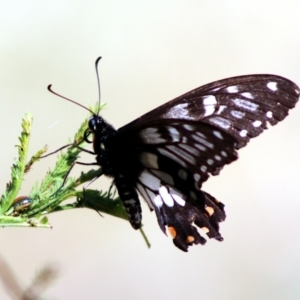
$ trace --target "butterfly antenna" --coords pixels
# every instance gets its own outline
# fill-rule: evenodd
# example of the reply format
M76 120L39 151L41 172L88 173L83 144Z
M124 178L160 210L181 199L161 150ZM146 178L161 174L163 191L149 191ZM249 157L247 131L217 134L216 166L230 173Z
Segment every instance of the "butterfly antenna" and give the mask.
M75 101L61 95L57 93L52 90L52 85L50 84L47 88L51 93L59 97L75 104L85 109L91 113L93 116L94 114L95 113L86 107Z
M95 66L97 79L98 89L98 107L99 105L97 115L99 115L100 109L101 99L101 95L100 80L99 74L98 65L99 62L102 57L101 56L97 58L95 62Z

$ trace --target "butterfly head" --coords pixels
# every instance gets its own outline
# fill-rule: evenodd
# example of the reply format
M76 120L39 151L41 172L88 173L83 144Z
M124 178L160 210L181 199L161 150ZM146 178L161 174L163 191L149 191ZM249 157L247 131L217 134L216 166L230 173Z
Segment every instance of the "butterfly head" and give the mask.
M94 114L89 118L88 124L89 130L94 133L101 131L102 131L103 127L105 127L106 123L102 117L98 115Z

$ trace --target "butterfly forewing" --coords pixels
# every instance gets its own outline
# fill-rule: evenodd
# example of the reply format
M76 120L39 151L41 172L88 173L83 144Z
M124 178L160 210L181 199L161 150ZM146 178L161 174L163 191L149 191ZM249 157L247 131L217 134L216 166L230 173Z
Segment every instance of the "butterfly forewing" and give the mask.
M288 110L294 107L298 100L299 96L299 87L289 80L279 76L273 75L247 75L245 76L233 77L208 84L191 91L149 112L128 125L132 126L136 126L149 121L161 119L170 119L199 120L213 125L229 133L237 139L236 149L238 149L246 145L250 138L255 137L261 133L266 128L268 123L274 125L285 118L288 114Z

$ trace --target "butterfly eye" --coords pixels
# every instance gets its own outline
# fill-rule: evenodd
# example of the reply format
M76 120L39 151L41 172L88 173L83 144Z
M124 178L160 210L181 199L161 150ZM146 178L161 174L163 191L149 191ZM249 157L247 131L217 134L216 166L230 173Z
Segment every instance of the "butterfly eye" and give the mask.
M96 130L97 122L95 116L91 116L93 117L90 117L88 124L89 127L91 131L95 131Z

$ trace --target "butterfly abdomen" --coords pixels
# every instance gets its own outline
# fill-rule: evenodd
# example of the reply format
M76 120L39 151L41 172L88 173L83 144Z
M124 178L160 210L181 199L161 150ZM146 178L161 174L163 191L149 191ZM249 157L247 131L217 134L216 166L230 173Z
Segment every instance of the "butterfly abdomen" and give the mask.
M115 178L114 182L118 191L120 197L123 203L128 216L129 220L131 224L134 229L138 229L141 227L142 213L140 203L138 196L138 195L134 186L128 179L128 178L120 174L118 174Z

